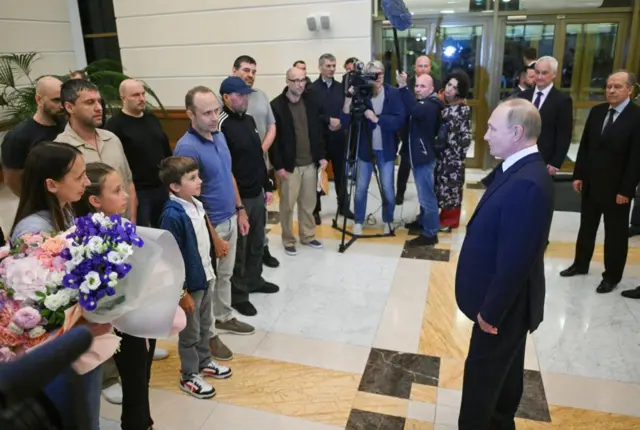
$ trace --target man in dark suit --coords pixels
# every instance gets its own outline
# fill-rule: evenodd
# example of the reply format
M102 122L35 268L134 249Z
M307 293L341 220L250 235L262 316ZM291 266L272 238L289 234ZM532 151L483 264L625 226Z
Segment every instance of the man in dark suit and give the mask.
M599 294L611 292L621 280L626 262L628 249L628 244L630 201L634 196L640 173L640 108L629 99L635 85L635 77L630 72L622 71L612 74L607 81L606 98L608 102L595 106L589 113L580 144L574 172L574 189L582 195L580 227L576 244L576 252L574 262L569 268L561 272L561 276L568 277L587 273L594 250L595 240L601 217L604 216L605 237L604 250L604 260L605 270L602 281L596 290Z
M566 157L571 141L573 126L573 115L572 100L570 96L557 90L553 85L554 80L557 74L558 62L554 57L545 56L538 59L535 65L535 87L519 93L518 97L531 101L539 110L542 122L542 129L537 142L540 153L546 163L549 174L554 175L559 171Z
M513 90L508 96L508 98L514 98L518 97L518 94L531 88L535 85L535 70L534 66L527 66L521 70L518 77L518 81L517 85Z
M553 207L553 186L544 161L536 145L541 126L540 114L529 101L514 98L499 105L490 117L486 137L493 155L504 160L497 168L467 227L467 233L461 249L456 276L456 298L460 310L474 322L469 351L465 365L461 410L458 425L460 430L515 429L514 417L522 395L526 336L528 331L533 332L542 321L545 294L544 253L549 232Z

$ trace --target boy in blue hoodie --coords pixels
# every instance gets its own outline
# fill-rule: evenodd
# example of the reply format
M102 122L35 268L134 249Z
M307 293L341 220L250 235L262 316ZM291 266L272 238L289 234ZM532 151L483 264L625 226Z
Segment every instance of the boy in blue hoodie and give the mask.
M179 304L186 313L187 325L179 334L179 354L181 362L180 389L201 400L215 396L215 388L205 381L204 376L222 379L230 377L232 373L231 369L214 362L209 346L209 332L213 322L212 293L215 281L215 263L214 230L210 224L201 202L195 198L200 195L202 181L199 177L197 162L191 158L174 156L162 161L158 175L170 192L170 198L165 205L160 221L161 228L169 231L175 238L181 251L185 266L185 281L182 296ZM216 243L223 248L225 244L216 237Z

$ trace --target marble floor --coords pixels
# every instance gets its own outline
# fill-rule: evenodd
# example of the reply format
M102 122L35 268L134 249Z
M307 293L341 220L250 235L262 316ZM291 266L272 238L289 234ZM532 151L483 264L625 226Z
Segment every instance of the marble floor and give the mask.
M227 380L213 382L218 394L211 400L197 400L178 390L179 364L175 340L158 341L171 352L168 359L153 364L151 403L156 429L306 430L355 429L454 430L460 406L463 368L472 324L456 309L454 283L458 253L465 233L464 225L452 234L444 234L435 249L420 252L404 248L412 233L400 227L394 237L359 239L344 253L337 252L341 234L330 226L335 207L333 195L323 198L323 223L316 231L325 248L319 250L301 246L297 256L284 255L275 205L270 216L269 235L271 251L281 262L280 268L264 270L264 278L281 286L281 291L273 295L254 294L251 299L258 310L258 316L240 319L257 326L253 336L222 335L236 355L230 363L235 375ZM525 391L517 418L517 429L640 429L640 302L621 298L619 291L640 284L640 238L632 238L624 282L610 295L594 293L603 269L603 239L601 231L589 276L563 280L557 273L571 264L579 220L578 213L555 212L546 262L547 286L545 321L526 342ZM404 206L396 208L395 219L398 224L414 219L417 208L415 189L411 183ZM365 227L365 232L382 233L379 193L372 186L367 209L377 221ZM119 407L102 402L103 429L119 429ZM15 203L5 190L0 189L0 223L7 229ZM470 217L483 191L471 187L464 192L463 223ZM469 172L468 181L476 181L483 172Z

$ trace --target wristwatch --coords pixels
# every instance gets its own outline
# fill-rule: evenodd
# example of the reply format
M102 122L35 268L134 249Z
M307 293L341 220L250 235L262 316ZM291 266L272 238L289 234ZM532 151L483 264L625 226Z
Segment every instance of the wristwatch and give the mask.
M236 206L236 212L240 212L240 211L245 209L245 206L243 205L238 205L240 206Z

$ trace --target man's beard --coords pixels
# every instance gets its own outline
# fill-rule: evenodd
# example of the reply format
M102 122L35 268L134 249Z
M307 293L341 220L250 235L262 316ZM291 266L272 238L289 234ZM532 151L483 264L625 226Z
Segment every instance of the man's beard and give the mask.
M52 121L57 125L60 125L65 123L67 118L66 113L62 110L57 111L49 109L46 106L43 110L43 113Z

